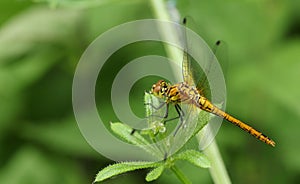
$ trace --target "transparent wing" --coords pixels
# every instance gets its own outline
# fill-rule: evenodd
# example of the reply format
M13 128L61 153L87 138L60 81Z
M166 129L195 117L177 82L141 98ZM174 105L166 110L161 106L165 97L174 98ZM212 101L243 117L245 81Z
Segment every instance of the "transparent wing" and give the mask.
M196 107L191 105L183 105L183 110L186 112L183 123L182 128L180 128L176 134L176 136L169 137L169 145L171 145L169 149L168 149L170 153L174 153L183 147L189 141L191 142L187 145L192 147L194 150L198 145L202 146L206 146L205 147L214 139L206 139L211 137L209 137L206 130L204 131L202 130L206 127L210 125L208 123L210 118L210 114L204 111L203 111ZM199 139L196 144L193 144L192 138L196 138L195 135L200 132L198 131L203 132L203 135L199 142Z
M192 70L191 61L188 52L188 38L186 30L187 23L187 19L186 16L183 20L183 24L185 27L185 28L183 32L184 52L183 55L182 68L182 72L184 81L191 86L195 86L195 83Z
M206 61L201 62L204 64L201 66L199 66L198 62L193 59L188 53L190 49L198 49L193 46L193 37L187 29L191 29L193 31L197 31L198 27L194 21L191 17L185 17L183 20L183 24L185 28L183 32L184 48L185 48L183 56L182 69L183 77L185 82L192 86L196 86L200 94L210 100L211 100L211 93L209 83L207 77L210 73L214 73L216 69L216 63L217 59L223 62L217 63L221 65L222 69L226 68L227 64L227 44L223 40L219 40L214 43L212 47L212 52L208 53L207 52ZM207 46L202 46L205 47ZM222 96L224 95L219 95Z
M208 99L211 100L211 95L209 83L207 76L211 73L214 73L217 67L215 62L217 61L221 61L222 62L218 62L221 66L221 67L224 72L224 68L226 68L227 64L227 46L225 42L220 40L216 41L212 49L212 52L208 58L210 60L208 61L204 71L203 70L198 68L197 70L202 70L202 72L198 74L200 75L194 74L195 78L198 78L198 83L197 81L196 86L200 94L204 96ZM222 98L217 101L217 103L224 103L222 100L224 99ZM192 72L197 73L194 69ZM220 94L221 98L224 95Z
M189 84L195 86L200 94L208 99L214 103L214 104L222 109L222 105L225 105L225 92L221 90L213 89L209 84L208 77L211 81L217 81L218 79L211 80L215 76L219 77L221 75L213 75L219 72L219 68L220 66L217 57L222 59L222 61L225 60L223 55L226 54L226 44L222 41L217 41L213 47L212 51L206 52L203 54L207 56L203 56L204 60L201 61L201 66L188 53L190 48L191 50L207 48L206 43L198 43L202 46L199 48L194 48L193 45L197 45L193 41L193 33L190 33L186 28L185 33L186 46L186 50L184 54L183 65L183 72L184 80ZM199 141L199 145L200 149L204 149L206 147L211 143L220 127L222 122L222 119L213 115L210 115L210 123L204 126L204 127L200 132L202 138ZM190 17L189 20L185 19L184 23L186 27L193 28L194 29L197 27ZM201 122L201 118L203 118L201 112L193 110L192 113L199 114L198 122ZM212 100L212 93L215 96ZM194 119L193 117L189 119Z
M176 152L180 149L193 137L195 130L197 127L197 119L198 113L197 115L197 110L194 106L190 105L182 104L181 108L185 113L184 117L183 122L179 122L178 120L177 126L181 126L176 133L175 137L174 134L176 130L176 129L173 130L172 135L174 136L170 136L168 140L170 146L168 155L170 155ZM179 124L182 123L181 125Z
M217 41L214 46L212 50L213 51L210 57L209 56L209 61L207 69L204 73L205 73L205 76L200 77L200 81L196 85L198 90L201 95L203 95L210 100L212 100L211 92L210 89L209 82L206 76L207 76L216 72L216 64L217 58L219 58L223 61L222 67L223 69L226 65L227 57L225 56L227 53L227 47L224 41ZM199 133L199 149L202 150L206 148L213 140L219 129L223 120L222 118L212 115L210 115L210 123L205 126ZM224 91L215 91L214 94L218 94L214 96L214 105L221 109L225 109L225 94L221 93Z
M228 53L228 44L223 40L218 40L214 45L213 50L212 50L215 56L218 60L218 61L221 66L223 73L225 76L226 79L226 74L227 74L229 58Z

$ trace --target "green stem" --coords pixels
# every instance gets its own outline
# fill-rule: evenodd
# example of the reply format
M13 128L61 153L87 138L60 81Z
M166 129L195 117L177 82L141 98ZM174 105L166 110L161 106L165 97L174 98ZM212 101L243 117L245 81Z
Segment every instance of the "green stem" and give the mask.
M169 169L171 169L180 181L184 184L191 184L191 182L178 168L174 165Z
M165 1L161 0L150 0L154 14L157 19L167 21L171 21L171 18L168 12ZM177 49L169 44L166 44L164 45L168 56L173 60L180 66L181 66L181 60L177 59L182 57L182 53L181 53L180 49ZM174 29L168 29L168 27L164 27L164 29L159 31L163 37L168 38L170 38L167 40L177 40L178 38L178 36Z
M209 146L209 147L204 150L204 152L208 157L211 162L211 166L209 169L210 173L215 184L231 184L231 182L227 172L223 161L221 156L216 142L214 140Z
M164 0L151 0L149 1L152 7L153 13L154 11L154 16L158 19L164 21L170 21L172 20L167 9L166 4ZM181 66L182 59L183 57L182 52L180 49L170 45L171 44L164 44L165 50L167 54L167 56L179 66ZM160 27L158 28L162 37L166 38L168 40L174 40L174 42L175 44L177 39L178 41L178 34L175 30L170 27L165 26L164 28ZM177 77L177 79L181 79L177 74L176 76L176 71L174 68L173 72L174 70L175 77ZM173 66L171 65L170 65L171 67Z
M211 167L209 170L212 178L215 184L230 184L231 182L225 167L221 156L219 152L218 147L215 141L210 144L210 145L204 152L209 158L211 162ZM163 0L150 0L150 2L156 18L161 20L165 20L169 21L171 20L167 9ZM181 66L180 62L182 61L182 51L170 46L166 44L165 46L166 50L168 56L180 66ZM161 30L162 36L167 37L172 37L172 39L179 39L177 38L176 37L177 33L173 31L175 30ZM182 178L186 178L175 166L171 168L172 170L183 183L186 180L182 180ZM201 136L199 133L197 136L200 141ZM190 183L190 180L186 182Z

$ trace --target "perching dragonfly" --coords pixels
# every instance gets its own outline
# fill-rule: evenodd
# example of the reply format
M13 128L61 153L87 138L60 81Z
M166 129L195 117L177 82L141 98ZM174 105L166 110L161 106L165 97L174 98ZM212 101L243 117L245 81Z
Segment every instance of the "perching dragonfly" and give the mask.
M160 80L152 86L150 93L164 101L164 105L166 105L166 110L165 114L164 119L168 119L168 110L170 104L174 106L178 114L178 118L180 119L180 123L177 127L176 131L181 128L185 128L182 126L185 116L185 112L181 109L180 104L188 104L205 111L213 114L220 117L237 126L263 142L274 147L275 146L275 142L259 131L241 121L225 112L212 103L205 97L203 93L203 89L198 89L195 84L192 72L189 56L186 50L184 53L182 64L182 71L184 82L182 82L172 85L168 83L163 80ZM186 27L186 18L184 18L183 23ZM173 120L174 118L170 118Z

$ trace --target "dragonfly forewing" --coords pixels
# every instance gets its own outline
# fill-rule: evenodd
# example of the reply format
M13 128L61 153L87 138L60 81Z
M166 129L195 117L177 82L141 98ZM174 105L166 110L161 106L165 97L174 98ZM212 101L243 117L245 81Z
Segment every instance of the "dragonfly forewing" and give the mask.
M182 65L182 71L184 80L188 85L196 87L200 95L205 97L210 100L215 104L218 103L218 107L221 109L226 107L222 106L225 105L225 94L224 90L211 91L213 90L209 84L209 82L215 82L219 80L215 77L221 76L220 75L215 74L221 70L217 70L220 66L214 53L220 48L221 42L217 42L214 48L214 52L211 51L205 43L198 43L201 47L193 48L193 36L190 31L184 30L185 45L184 54ZM210 118L207 120L213 122L206 125L200 133L202 138L199 142L200 149L204 149L213 139L221 125L222 119L218 117ZM197 49L207 50L207 52L203 52L201 66L188 54L188 50ZM205 115L200 113L201 111L199 108L198 110L194 110L190 113L194 113L198 115L198 122L199 126L203 125L202 121L207 118L202 116L208 116L208 114ZM185 28L190 27L197 27L190 17L188 21L185 17L183 23ZM219 94L214 96L212 100L212 94ZM211 81L207 80L211 78Z

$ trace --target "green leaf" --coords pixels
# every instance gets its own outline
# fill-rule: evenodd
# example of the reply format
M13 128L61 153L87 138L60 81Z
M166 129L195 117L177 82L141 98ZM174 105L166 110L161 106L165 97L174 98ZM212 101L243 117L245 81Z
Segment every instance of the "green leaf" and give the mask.
M153 95L150 94L146 92L144 94L144 102L145 104L149 104L150 103L154 105L154 106L157 105L159 106L157 99L158 98L154 98ZM150 116L154 113L154 109L150 106L149 105L145 105L146 113L146 117Z
M112 165L109 166L103 169L98 173L94 182L99 182L107 179L112 177L129 171L133 171L139 169L151 168L155 167L159 167L164 163L160 162L122 162L124 163L119 163Z
M111 127L112 131L130 143L137 145L142 144L149 144L149 142L137 132L131 135L132 129L132 128L127 125L123 123L115 122L117 123L111 123Z
M162 165L160 166L155 168L147 174L146 179L146 181L150 182L151 181L155 180L161 175L165 168L164 165Z
M209 159L208 160L207 156L200 152L195 150L187 150L185 151L180 153L174 156L174 159L177 160L184 160L188 161L194 165L200 167L205 168L209 168L211 165Z
M132 129L132 128L127 125L123 123L115 122L117 123L111 123L110 125L113 132L117 134L124 139L130 143L137 145L142 144L149 144L149 142L142 136L137 132L131 135Z
M133 134L131 134L132 130L132 128L127 125L122 123L117 122L115 123L111 123L111 127L112 131L118 135L122 138L130 143L131 143L140 147L149 153L155 156L160 158L162 156L159 150L148 142L146 139L137 132L136 132Z

